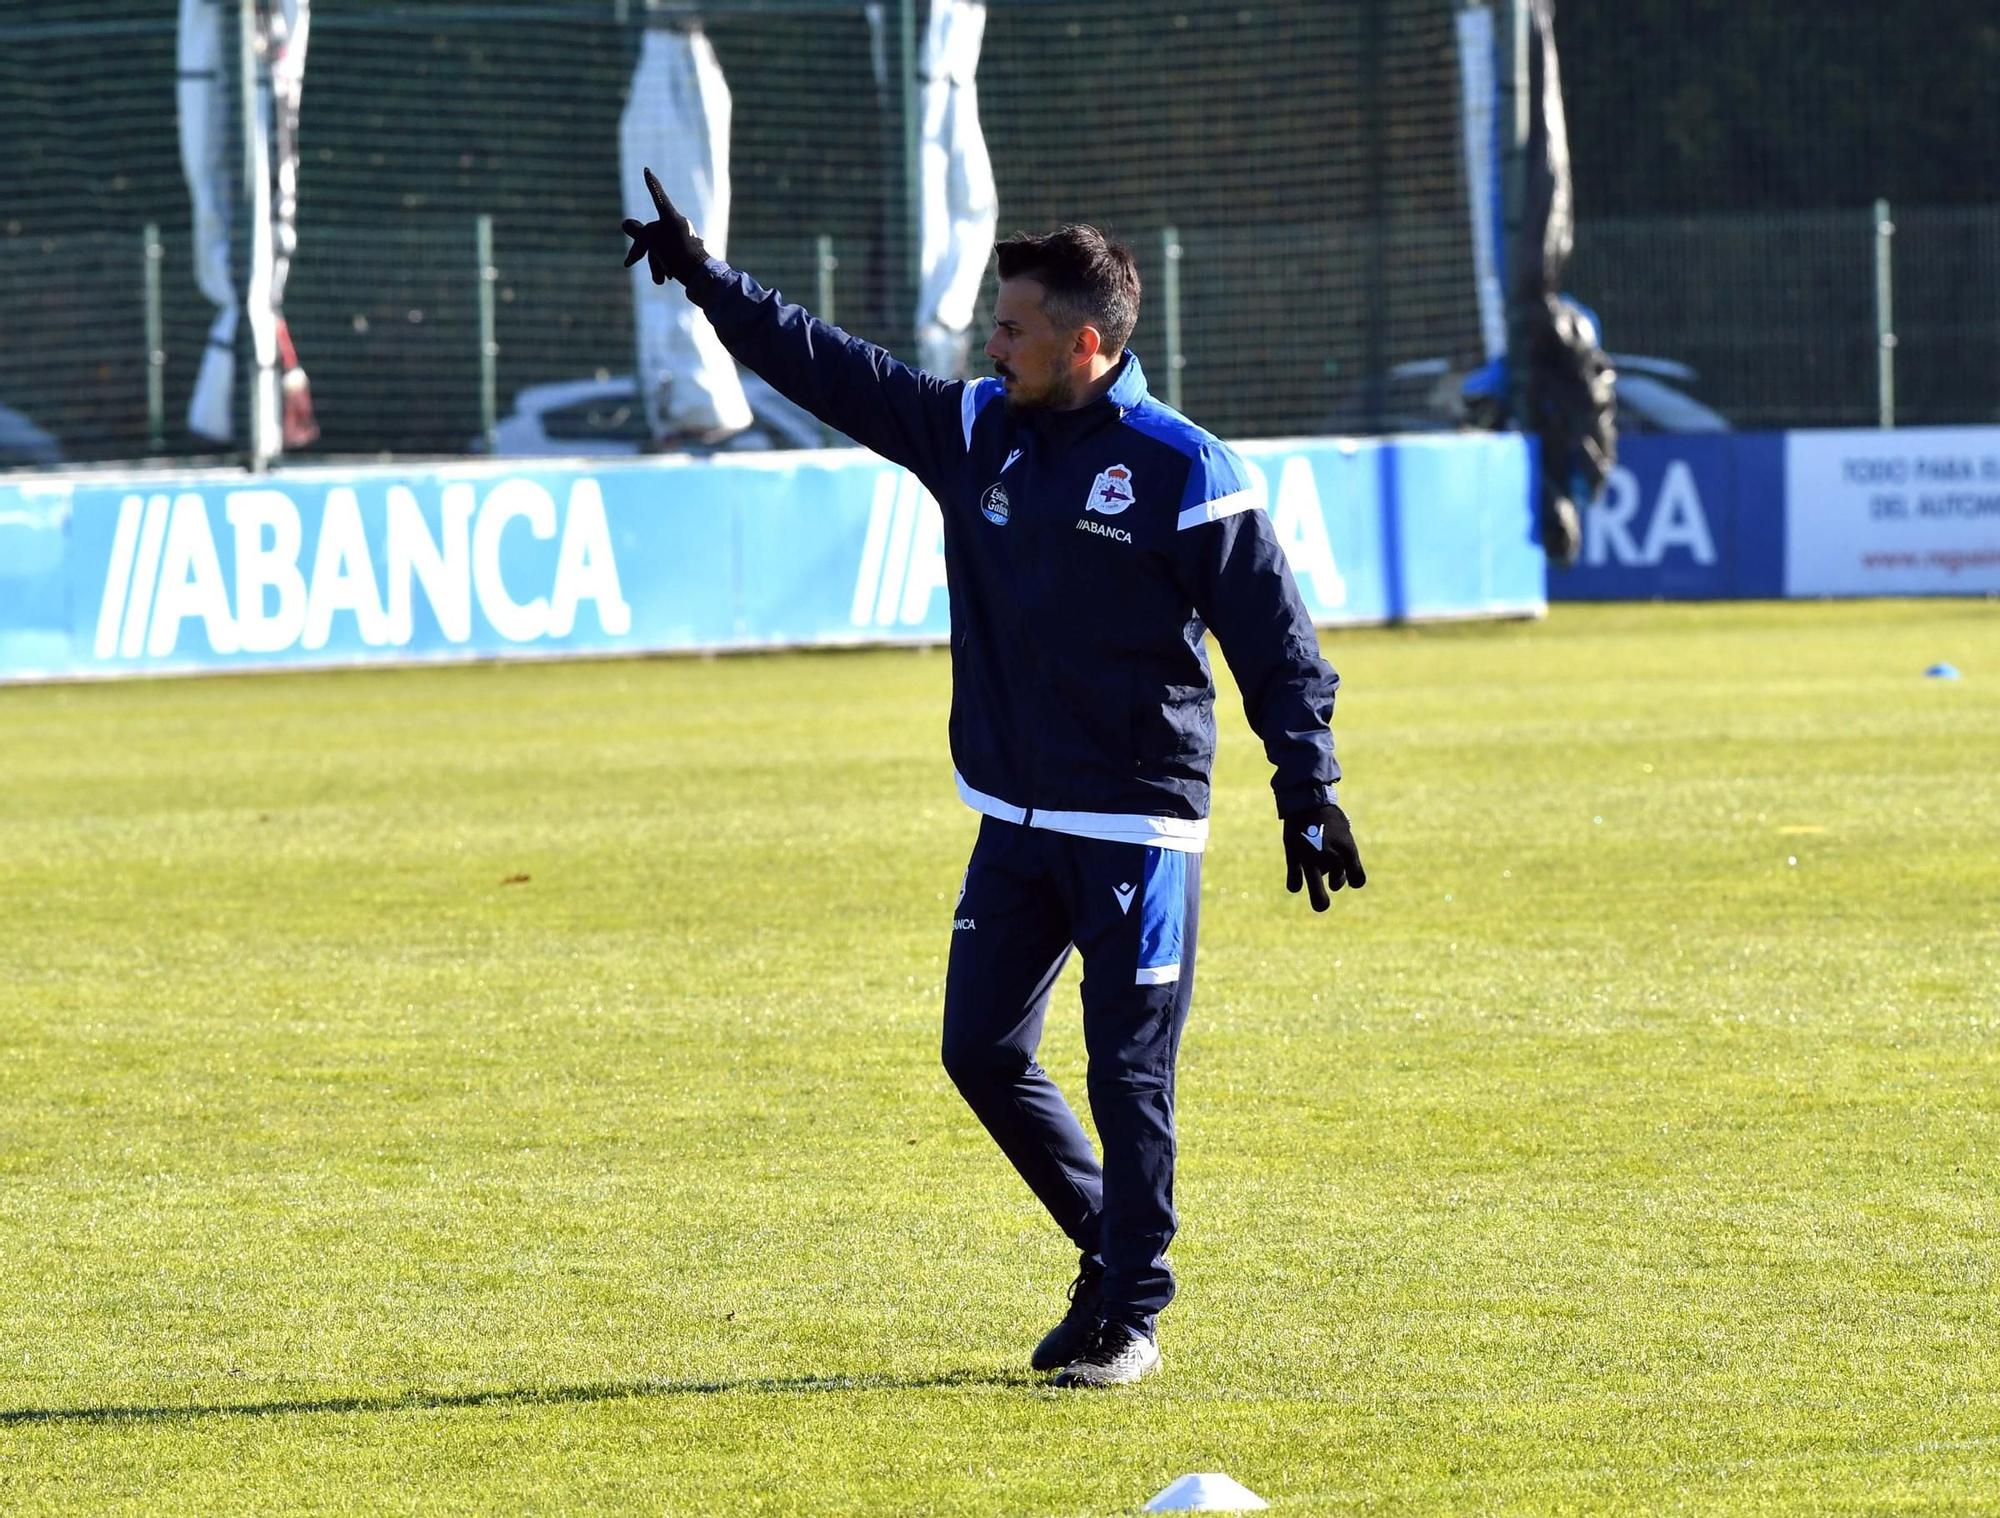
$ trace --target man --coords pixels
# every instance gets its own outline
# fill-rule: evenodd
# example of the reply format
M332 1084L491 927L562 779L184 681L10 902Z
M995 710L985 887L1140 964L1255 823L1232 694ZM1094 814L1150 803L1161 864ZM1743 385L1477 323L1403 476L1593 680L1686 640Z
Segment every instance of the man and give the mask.
M943 1060L960 1092L1082 1256L1068 1311L1031 1357L1063 1386L1131 1383L1159 1366L1155 1321L1175 1289L1164 1254L1173 1235L1174 1066L1190 999L1215 726L1203 630L1217 633L1272 764L1290 888L1326 910L1329 890L1366 880L1347 820L1336 803L1330 718L1336 685L1246 468L1225 445L1150 397L1137 358L1125 351L1141 293L1131 254L1086 225L1000 242L990 379L945 382L820 322L713 258L648 175L660 220L623 223L656 280L678 279L735 357L824 421L917 475L942 507L955 685L949 732L961 797L984 816L955 911L944 1007ZM1100 1166L1076 1117L1034 1058L1050 991L1073 945L1081 950L1089 1099L1105 1152Z

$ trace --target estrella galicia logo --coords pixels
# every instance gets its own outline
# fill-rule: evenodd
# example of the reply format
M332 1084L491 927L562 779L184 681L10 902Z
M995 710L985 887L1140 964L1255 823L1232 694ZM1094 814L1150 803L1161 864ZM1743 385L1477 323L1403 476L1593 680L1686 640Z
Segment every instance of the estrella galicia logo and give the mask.
M981 498L980 509L987 520L998 526L1006 526L1010 516L1010 502L1003 485L997 482L990 486Z
M1099 472L1095 477L1085 509L1107 516L1121 513L1133 504L1132 473L1127 465L1114 464Z

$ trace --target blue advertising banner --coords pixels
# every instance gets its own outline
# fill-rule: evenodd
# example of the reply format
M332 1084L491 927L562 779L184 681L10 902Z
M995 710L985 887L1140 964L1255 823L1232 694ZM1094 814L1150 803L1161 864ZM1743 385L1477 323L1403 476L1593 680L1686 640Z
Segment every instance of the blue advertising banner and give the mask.
M1778 438L1749 434L1702 434L1681 436L1641 435L1620 439L1619 462L1608 481L1602 501L1583 512L1584 544L1576 566L1550 571L1551 600L1710 599L1773 597L1783 594L1783 485L1775 470L1781 456Z
M0 679L581 653L677 651L945 638L948 622L939 509L911 476L866 454L846 450L704 460L292 470L255 478L231 473L0 480ZM1518 437L1449 437L1400 443L1262 442L1243 449L1314 616L1324 622L1372 622L1405 617L1535 614L1544 608L1542 558L1528 531L1530 455Z
M1578 565L1550 573L1551 600L1686 599L2000 594L2000 428L1797 431L1777 434L1645 435L1625 439L1602 502L1584 512L1585 540Z

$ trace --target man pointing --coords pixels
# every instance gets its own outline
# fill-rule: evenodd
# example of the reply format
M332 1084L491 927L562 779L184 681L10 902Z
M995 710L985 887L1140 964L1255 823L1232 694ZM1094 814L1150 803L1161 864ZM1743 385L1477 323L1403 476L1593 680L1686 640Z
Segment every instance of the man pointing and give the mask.
M943 1064L965 1099L1082 1257L1067 1312L1031 1355L1060 1385L1092 1387L1135 1381L1160 1365L1155 1322L1175 1291L1165 1254L1177 1224L1173 1203L1175 1059L1190 1003L1215 730L1205 631L1216 633L1271 763L1290 891L1308 888L1315 911L1366 876L1337 794L1330 721L1336 684L1245 465L1222 443L1152 397L1128 342L1141 292L1130 252L1087 225L1000 241L989 378L959 383L923 373L811 316L708 254L648 172L659 221L623 223L656 281L678 280L736 358L817 417L916 475L942 507L954 684L949 732L959 794L983 819L955 910L943 1016ZM1051 988L1073 948L1082 954L1088 1097L1104 1149L1100 1165L1076 1116L1035 1058Z

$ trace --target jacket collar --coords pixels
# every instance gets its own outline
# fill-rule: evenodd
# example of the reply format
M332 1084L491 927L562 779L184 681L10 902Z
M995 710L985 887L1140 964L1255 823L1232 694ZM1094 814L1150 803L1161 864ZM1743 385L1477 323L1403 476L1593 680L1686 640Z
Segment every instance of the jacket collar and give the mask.
M1121 410L1132 409L1147 399L1149 392L1146 378L1136 353L1128 348L1124 354L1116 378L1103 399Z
M1129 348L1123 356L1111 386L1097 399L1073 411L1046 411L1035 413L1028 424L1045 437L1062 444L1070 443L1110 421L1116 420L1148 398L1149 392L1144 372L1136 355Z

